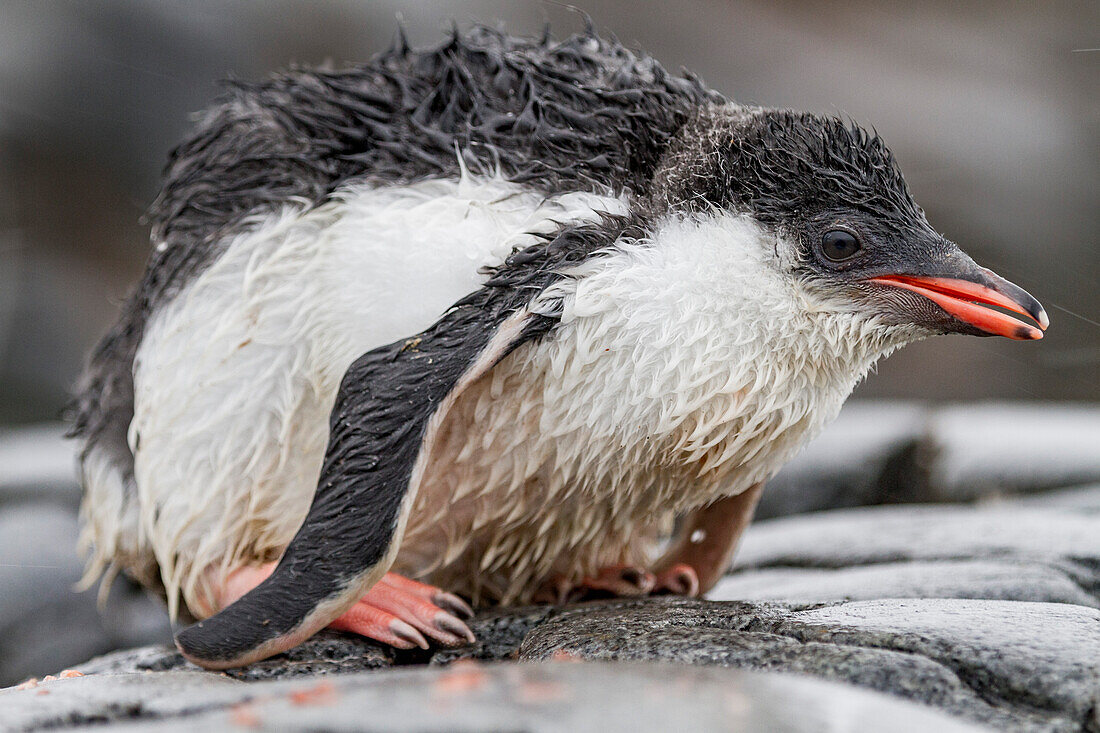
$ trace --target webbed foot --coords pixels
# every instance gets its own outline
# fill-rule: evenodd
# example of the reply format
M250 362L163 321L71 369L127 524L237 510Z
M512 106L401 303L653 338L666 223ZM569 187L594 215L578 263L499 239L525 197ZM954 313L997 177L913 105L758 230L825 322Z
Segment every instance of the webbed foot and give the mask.
M698 596L700 587L698 576L692 567L683 563L678 563L656 573L637 566L627 564L607 566L593 575L572 584L560 576L550 581L535 596L535 601L562 604L566 603L609 598L630 598L654 595L673 595Z
M417 647L428 649L430 642L449 647L475 642L475 637L465 622L473 616L473 611L461 598L438 588L388 572L350 609L330 624L329 628L350 632L402 649ZM204 604L198 610L206 616L234 602L269 576L275 567L275 562L242 568L231 573L216 592L215 604Z

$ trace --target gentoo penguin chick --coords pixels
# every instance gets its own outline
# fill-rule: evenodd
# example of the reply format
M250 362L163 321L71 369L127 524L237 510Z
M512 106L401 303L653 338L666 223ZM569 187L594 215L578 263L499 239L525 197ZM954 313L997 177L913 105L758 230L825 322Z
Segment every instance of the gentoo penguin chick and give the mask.
M255 85L236 85L170 158L164 190L151 209L153 251L146 273L117 324L94 353L82 384L74 433L83 440L83 544L91 551L88 579L122 570L202 620L176 636L186 658L211 669L242 665L291 647L330 624L400 647L466 643L468 606L568 597L576 591L701 593L719 577L767 479L828 422L875 360L908 342L943 332L1039 339L1048 317L1031 295L980 266L928 225L882 140L832 117L737 105L690 77L671 77L654 60L587 32L562 41L518 39L480 28L424 53L401 46L349 71L291 71ZM654 551L678 515L680 531L661 558Z

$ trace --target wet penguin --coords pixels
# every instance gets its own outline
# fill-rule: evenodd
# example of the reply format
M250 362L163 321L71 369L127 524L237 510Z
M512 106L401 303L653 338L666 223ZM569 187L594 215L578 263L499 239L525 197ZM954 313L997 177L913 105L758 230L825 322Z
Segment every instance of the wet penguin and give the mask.
M1032 296L977 264L928 225L883 141L850 123L829 117L737 105L690 76L671 76L653 60L588 31L557 43L475 29L425 53L399 46L361 66L342 71L292 71L260 83L235 85L171 157L162 193L151 210L153 250L145 275L113 328L91 357L80 389L74 432L83 443L83 543L90 554L88 580L122 570L201 621L179 633L176 643L190 660L213 669L245 664L293 646L329 624L400 647L466 643L468 603L480 604L562 599L584 593L705 592L720 575L767 479L828 422L876 360L906 343L943 332L1039 339L1048 319ZM654 550L677 516L678 532L659 558Z

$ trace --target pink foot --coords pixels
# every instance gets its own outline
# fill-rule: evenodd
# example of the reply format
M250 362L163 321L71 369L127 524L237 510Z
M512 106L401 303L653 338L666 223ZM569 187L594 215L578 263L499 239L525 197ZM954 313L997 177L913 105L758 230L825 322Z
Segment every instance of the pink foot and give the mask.
M684 563L677 563L657 573L653 595L677 595L689 597L696 597L700 595L700 583L698 575L693 567Z
M358 634L401 649L417 647L428 649L430 639L444 646L458 646L474 642L475 637L464 621L474 616L471 608L457 596L393 573L387 573L349 610L330 624L330 628ZM198 608L207 616L235 601L264 580L274 570L275 562L263 565L241 568L231 573L217 594L216 608Z
M544 586L535 597L536 602L564 603L607 598L625 598L655 595L669 595L698 596L700 585L697 574L691 566L679 563L655 573L633 565L616 565L602 568L593 576L587 577L576 583L570 583L563 577L554 578Z
M461 646L475 641L475 637L463 620L472 617L473 611L458 597L435 588L388 572L356 605L332 623L329 628L351 632L403 649L418 647L428 649L427 637L444 646Z
M648 595L654 588L656 579L653 574L641 568L628 565L616 565L599 569L596 576L585 578L578 584L577 588L593 594L605 594L617 597L631 597Z

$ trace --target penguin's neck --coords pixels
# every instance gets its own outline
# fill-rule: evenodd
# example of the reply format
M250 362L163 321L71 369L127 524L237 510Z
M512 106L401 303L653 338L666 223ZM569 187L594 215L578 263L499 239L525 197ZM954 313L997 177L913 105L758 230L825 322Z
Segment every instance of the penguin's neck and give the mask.
M855 315L816 308L798 280L780 268L774 238L748 218L722 214L699 219L668 219L657 226L647 242L619 242L616 255L589 261L563 283L563 316L555 338L543 347L548 373L546 403L558 431L577 430L586 441L628 447L659 464L685 462L696 474L701 497L685 497L686 503L709 501L715 493L736 493L770 476L835 415L850 392L877 359L900 344L890 332Z

